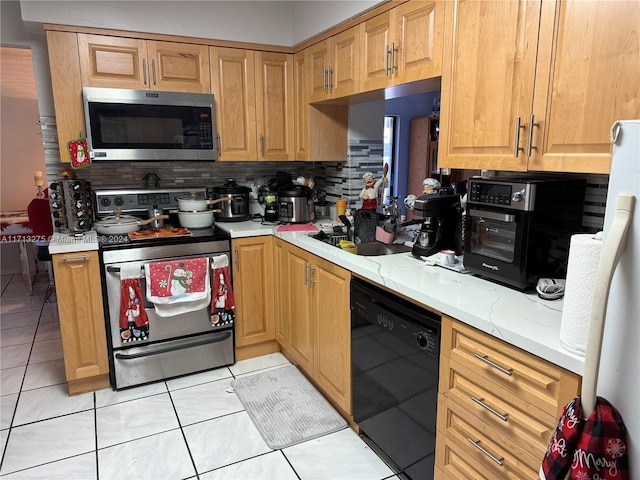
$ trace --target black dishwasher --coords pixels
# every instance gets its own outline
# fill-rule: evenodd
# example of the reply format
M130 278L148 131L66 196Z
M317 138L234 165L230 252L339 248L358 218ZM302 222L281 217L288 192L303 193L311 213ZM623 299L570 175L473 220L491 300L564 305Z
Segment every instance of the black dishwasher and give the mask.
M353 279L351 283L351 328L353 417L363 433L363 438L375 448L382 451L398 472L416 480L433 479L434 467L441 319L439 315L417 306L384 290L358 279Z

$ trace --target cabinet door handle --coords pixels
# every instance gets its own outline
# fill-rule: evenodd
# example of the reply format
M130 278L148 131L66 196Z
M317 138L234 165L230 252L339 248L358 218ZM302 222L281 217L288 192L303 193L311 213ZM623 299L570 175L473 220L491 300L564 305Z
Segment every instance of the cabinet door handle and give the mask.
M308 286L311 287L312 287L315 282L314 278L313 277L313 273L316 267L310 264L309 265L309 273Z
M262 157L264 158L264 135L260 135L259 141L260 145L260 152Z
M63 257L61 260L66 263L80 262L84 262L89 260L91 256L81 255L79 256Z
M328 70L328 91L331 92L333 88L333 71L329 65Z
M519 154L519 150L520 151L525 149L519 147L520 133L520 129L525 128L521 123L521 117L517 117L516 124L515 137L514 158L518 158Z
M153 84L156 85L157 85L156 75L155 60L156 59L152 59L151 63L152 71Z
M239 269L239 254L238 247L235 247L234 250L234 255L235 259L234 260L236 268L237 269Z
M486 404L484 402L482 398L478 398L471 396L470 399L474 402L505 422L509 419L507 417L508 413L501 414Z
M497 458L480 445L480 440L475 440L475 441L468 437L468 441L481 452L488 457L494 462L500 466L503 466L503 463L504 457Z
M305 261L304 268L304 284L305 286L308 285L308 265L310 265L306 262Z
M484 355L474 354L474 358L475 357L485 363L505 374L509 376L511 376L513 371L513 369L507 369L493 362L488 359L487 355Z
M144 85L147 85L147 74L146 59L143 59L143 66L142 64L143 70L143 79Z
M392 42L391 53L391 61L390 72L393 76L394 70L397 70L397 68L395 64L395 52L398 50L395 48L395 44L396 43Z
M323 91L327 92L327 67L325 66L323 66Z
M537 149L537 147L532 145L533 130L534 128L539 126L539 123L534 123L534 116L533 113L530 117L530 122L528 139L527 156L528 157L530 157L533 149Z
M385 75L386 77L389 73L389 48L387 44L385 47Z

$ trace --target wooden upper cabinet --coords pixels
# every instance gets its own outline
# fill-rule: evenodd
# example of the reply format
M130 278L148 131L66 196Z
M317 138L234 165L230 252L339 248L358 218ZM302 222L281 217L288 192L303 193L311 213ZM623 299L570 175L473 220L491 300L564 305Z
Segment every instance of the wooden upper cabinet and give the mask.
M450 168L474 168L494 170L609 173L609 130L615 120L640 117L640 91L637 80L640 76L640 56L637 52L636 40L640 29L640 6L637 2L531 1L458 1L446 2L446 26L442 81L441 128L439 166Z
M368 91L383 88L390 83L389 76L389 69L391 41L391 12L386 12L362 23L357 27L360 29L361 57L362 91Z
M200 93L211 93L211 87L207 46L196 45L87 34L78 34L78 44L83 86L191 92Z
M540 2L488 0L469 1L458 0L445 3L447 20L444 37L444 53L442 79L439 167L470 168L523 171L527 168L526 152L516 149L516 141L519 148L526 144L528 116L532 105L540 6Z
M205 45L199 45L154 41L147 42L148 56L151 62L150 88L167 91L175 91L199 93L211 93L211 87L209 61L209 48Z
M610 129L615 120L640 119L640 54L638 50L638 39L640 35L640 3L636 1L612 2L587 2L576 0L557 2L543 2L533 109L534 126L529 170L608 173L610 166Z
M262 52L255 52L256 94L256 110L258 145L258 160L280 161L294 159L294 126L293 122L294 112L293 63L293 55L289 54Z
M308 65L308 69L310 80L310 101L315 102L325 100L331 98L331 94L328 87L328 72L331 62L329 52L329 40L327 39L312 46L307 49Z
M444 6L441 0L407 2L385 13L359 24L361 49L361 90L366 91L382 88L387 86L416 81L439 76L442 72L442 42L444 19Z
M85 120L81 94L82 84L78 51L77 34L68 32L47 31L46 33L56 121L58 141L60 148L60 157L62 162L70 163L70 157L67 143L83 135L85 131Z
M257 160L256 121L254 63L254 52L249 50L215 47L211 47L210 54L212 84L216 105L216 122L220 137L220 148L219 161Z
M295 160L310 160L309 151L309 107L310 91L309 58L308 49L295 53L293 60L294 97L294 136L295 134L294 144Z
M358 93L360 81L360 65L359 30L354 27L308 48L310 79L311 77L311 103L334 98L339 98Z
M392 17L394 29L393 35L397 50L394 54L392 68L394 68L392 76L394 84L403 83L440 76L442 72L442 61L444 14L444 3L440 1L430 1L408 2L399 6L392 10Z

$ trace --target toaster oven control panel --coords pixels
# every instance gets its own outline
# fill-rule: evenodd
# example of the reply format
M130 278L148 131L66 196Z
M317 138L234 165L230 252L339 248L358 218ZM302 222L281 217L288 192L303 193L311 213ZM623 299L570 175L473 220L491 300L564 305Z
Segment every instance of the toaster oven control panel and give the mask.
M535 206L535 201L536 185L532 183L520 183L508 182L492 179L469 179L469 186L468 201L470 204L483 205L488 205L522 211L532 211Z

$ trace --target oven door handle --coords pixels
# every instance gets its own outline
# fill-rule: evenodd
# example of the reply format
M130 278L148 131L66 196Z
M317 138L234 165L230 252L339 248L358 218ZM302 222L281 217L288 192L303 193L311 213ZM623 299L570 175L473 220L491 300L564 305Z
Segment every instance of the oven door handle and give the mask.
M483 210L469 209L469 216L482 217L490 220L501 221L507 223L511 223L515 222L516 216L512 214L501 213Z
M119 274L120 274L121 270L120 267L118 267L108 266L106 269L108 273ZM141 267L141 271L144 272L144 267ZM144 276L141 276L141 278L144 278Z
M219 342L226 340L231 336L231 331L228 331L223 334L215 338L195 342L157 350L133 354L116 353L115 358L121 360L130 360L150 356L168 353L185 349Z

